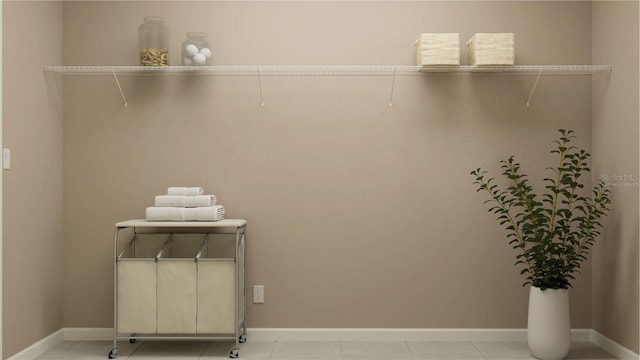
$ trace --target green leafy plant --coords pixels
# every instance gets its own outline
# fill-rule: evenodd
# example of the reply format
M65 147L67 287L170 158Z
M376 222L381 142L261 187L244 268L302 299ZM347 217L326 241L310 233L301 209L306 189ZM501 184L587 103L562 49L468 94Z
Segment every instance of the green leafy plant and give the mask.
M520 273L527 276L523 286L532 285L541 289L568 289L575 278L573 274L577 272L600 233L602 226L600 219L608 214L610 199L610 189L602 180L592 188L592 196L581 196L581 191L584 187L582 175L590 172L587 161L590 156L588 152L572 145L571 141L575 139L571 130L560 129L560 138L553 142L558 146L550 152L558 156L557 166L546 168L552 173L552 177L544 178L545 191L540 195L535 192L514 156L500 162L502 173L508 183L504 189L480 167L472 171L478 191L486 191L490 197L485 203L491 204L489 211L497 215L497 222L506 229L508 242L517 252L515 265L523 267Z

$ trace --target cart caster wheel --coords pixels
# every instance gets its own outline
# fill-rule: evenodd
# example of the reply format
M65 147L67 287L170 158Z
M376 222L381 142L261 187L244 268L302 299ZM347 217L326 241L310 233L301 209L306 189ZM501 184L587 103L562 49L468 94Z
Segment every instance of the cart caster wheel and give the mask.
M133 344L137 342L137 339L133 338L130 338L129 341L130 344Z
M110 359L114 359L116 358L118 353L118 349L113 349L109 352L108 357Z
M233 359L237 359L239 355L239 353L238 349L234 349L230 351L229 356L229 357Z
M242 343L246 343L247 339L247 335L241 335L239 338L239 342Z

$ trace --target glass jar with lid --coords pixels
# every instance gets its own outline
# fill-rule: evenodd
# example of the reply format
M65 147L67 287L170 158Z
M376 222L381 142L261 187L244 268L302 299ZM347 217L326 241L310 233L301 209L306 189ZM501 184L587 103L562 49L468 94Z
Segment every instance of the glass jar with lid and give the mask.
M182 65L187 66L204 66L209 65L212 54L207 41L207 33L201 32L189 32L186 34L187 38L182 44Z
M140 64L146 66L168 66L168 61L167 38L168 33L167 29L162 18L157 16L148 16L144 18L144 23L140 25L139 30L140 60Z

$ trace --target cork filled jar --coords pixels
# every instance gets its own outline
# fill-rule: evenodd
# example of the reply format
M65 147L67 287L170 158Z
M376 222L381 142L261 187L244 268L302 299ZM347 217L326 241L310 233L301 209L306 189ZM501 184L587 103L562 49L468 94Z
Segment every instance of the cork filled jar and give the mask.
M144 66L168 66L167 29L162 18L155 16L148 16L144 18L144 23L140 25L139 30L140 60L140 64Z
M186 66L205 66L210 64L210 60L212 53L209 47L207 39L207 33L201 32L189 32L186 34L187 38L182 44L182 64Z

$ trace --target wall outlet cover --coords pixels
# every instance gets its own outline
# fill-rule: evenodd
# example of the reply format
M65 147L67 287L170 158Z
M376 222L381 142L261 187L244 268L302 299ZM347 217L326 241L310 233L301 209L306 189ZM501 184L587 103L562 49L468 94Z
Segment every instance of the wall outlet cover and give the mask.
M2 167L5 171L6 170L10 169L10 149L6 148L3 148L2 155Z
M264 286L262 285L254 285L253 288L253 303L264 303Z

